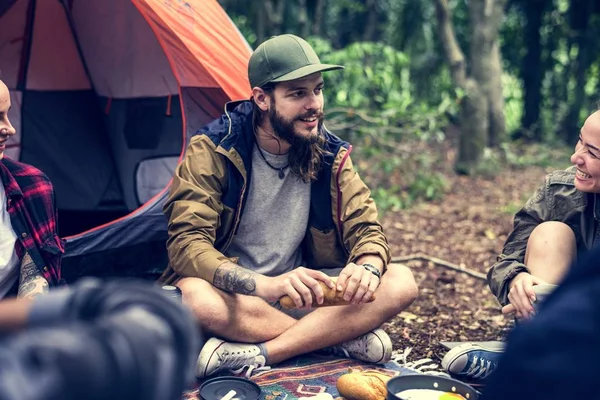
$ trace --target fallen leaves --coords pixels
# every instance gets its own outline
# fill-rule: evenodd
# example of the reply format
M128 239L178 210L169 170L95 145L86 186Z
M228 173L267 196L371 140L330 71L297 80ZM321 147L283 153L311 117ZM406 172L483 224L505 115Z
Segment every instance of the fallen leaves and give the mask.
M492 179L449 176L449 193L442 202L424 204L409 210L386 214L382 222L395 257L420 253L435 257L485 273L495 261L512 226L512 216L502 213L502 206L523 197L523 193L532 193L542 180L546 172L534 167L518 171L519 179L514 179L515 171L507 171ZM413 272L420 289L419 297L410 307L399 314L384 327L392 339L395 349L402 349L408 346L412 347L411 360L436 355L441 357L446 353L439 344L440 341L480 341L501 339L513 328L513 321L501 314L499 305L484 281L425 261L415 260L406 262Z

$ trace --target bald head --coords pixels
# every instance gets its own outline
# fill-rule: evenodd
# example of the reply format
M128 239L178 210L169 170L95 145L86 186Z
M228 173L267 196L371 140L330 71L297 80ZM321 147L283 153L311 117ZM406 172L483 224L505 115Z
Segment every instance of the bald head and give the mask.
M10 98L10 93L8 88L4 82L0 79L0 101L5 101L5 98Z
M10 95L9 89L7 87L4 82L0 80L0 159L4 156L4 152L6 148L6 142L8 138L16 133L14 128L11 124L8 117L8 112L11 106Z

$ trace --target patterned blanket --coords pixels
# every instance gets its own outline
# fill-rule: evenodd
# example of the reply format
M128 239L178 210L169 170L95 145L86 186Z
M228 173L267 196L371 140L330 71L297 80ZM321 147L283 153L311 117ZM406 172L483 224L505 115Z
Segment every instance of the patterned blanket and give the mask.
M350 367L354 370L373 370L384 373L390 376L420 373L416 370L406 367L394 361L380 365L364 363L351 359L332 358L331 356L323 356L312 353L304 356L297 357L280 364L269 370L256 373L249 379L255 382L261 387L262 393L261 399L268 400L293 400L303 397L309 397L325 392L331 394L335 400L340 397L336 387L336 381L342 375L348 372ZM200 399L198 389L185 394L184 399L189 400Z

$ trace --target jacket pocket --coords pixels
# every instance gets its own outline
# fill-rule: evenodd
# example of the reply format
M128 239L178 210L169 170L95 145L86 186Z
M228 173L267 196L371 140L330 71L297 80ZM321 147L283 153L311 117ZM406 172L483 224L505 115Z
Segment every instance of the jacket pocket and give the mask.
M334 268L346 266L348 256L338 242L337 235L335 229L325 231L321 231L311 226L307 233L305 252L304 257L307 262L307 265L313 268Z

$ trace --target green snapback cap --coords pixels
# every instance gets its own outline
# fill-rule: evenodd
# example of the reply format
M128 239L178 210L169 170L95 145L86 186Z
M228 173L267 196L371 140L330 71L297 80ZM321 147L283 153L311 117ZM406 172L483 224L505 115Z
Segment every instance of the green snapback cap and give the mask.
M317 72L332 70L343 69L344 67L339 65L325 64L320 63L318 56L309 44L303 39L297 36L289 34L275 36L262 43L253 53L250 58L248 68L249 81L252 88L257 87L261 87L270 82L279 82L288 81L301 78Z

